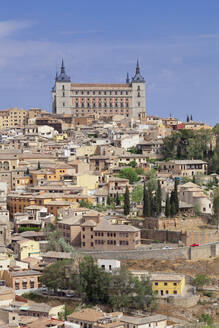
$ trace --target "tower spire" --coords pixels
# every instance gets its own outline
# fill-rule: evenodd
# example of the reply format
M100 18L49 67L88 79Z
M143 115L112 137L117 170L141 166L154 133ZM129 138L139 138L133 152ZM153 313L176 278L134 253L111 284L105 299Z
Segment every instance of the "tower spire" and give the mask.
M126 83L129 84L130 83L129 74L127 71Z
M140 73L139 62L137 59L136 72L136 74L139 74Z
M61 71L61 73L65 73L65 71L64 62L62 58Z

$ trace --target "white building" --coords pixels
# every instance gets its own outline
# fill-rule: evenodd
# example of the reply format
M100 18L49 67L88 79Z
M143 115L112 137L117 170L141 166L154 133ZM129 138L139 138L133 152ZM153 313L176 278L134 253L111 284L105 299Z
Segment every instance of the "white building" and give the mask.
M111 259L98 259L97 263L98 267L103 269L104 271L111 272L115 270L119 270L120 268L120 261Z

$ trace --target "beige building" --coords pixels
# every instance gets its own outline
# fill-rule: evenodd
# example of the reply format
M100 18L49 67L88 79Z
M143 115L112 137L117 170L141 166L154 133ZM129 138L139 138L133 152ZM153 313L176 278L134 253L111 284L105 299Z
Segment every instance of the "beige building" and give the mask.
M192 204L193 206L197 207L197 210L204 214L209 214L211 215L213 211L213 201L211 197L209 195L205 194L201 187L191 182L189 182L179 186L179 200L188 204Z
M163 315L157 314L156 315L146 316L122 316L122 318L120 319L124 324L125 322L125 328L165 328L167 325L167 317Z
M10 109L0 111L0 129L3 129L10 128L22 125L24 125L27 123L28 115L28 111L27 111L23 109L14 108L10 108Z
M159 167L159 172L162 173L166 173L171 174L174 176L185 176L190 177L197 174L207 174L208 166L207 162L200 160L171 160L167 162L158 163Z
M111 83L99 83L88 84L72 83L70 77L65 72L64 62L62 62L61 70L60 74L56 76L55 85L52 90L52 107L53 113L60 114L73 114L73 116L88 116L94 114L101 117L112 117L116 115L122 115L122 116L136 119L140 119L141 115L145 113L146 109L145 92L145 81L140 72L139 65L137 61L136 71L134 77L130 80L127 74L126 83L115 84Z
M139 246L141 242L140 229L133 226L122 224L112 224L106 220L97 216L90 217L88 215L85 217L83 217L84 221L81 225L81 247L85 249L104 250L128 250L135 249Z

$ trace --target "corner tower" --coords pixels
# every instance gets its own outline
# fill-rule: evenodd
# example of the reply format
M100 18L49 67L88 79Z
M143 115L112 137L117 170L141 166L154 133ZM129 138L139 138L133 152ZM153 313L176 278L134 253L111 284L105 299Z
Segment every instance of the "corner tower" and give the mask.
M132 91L132 115L131 113L132 118L136 119L140 119L140 118L142 114L146 115L146 108L145 89L145 82L144 77L141 75L140 70L139 63L137 60L136 71L136 72L134 76L131 81Z
M58 114L71 114L71 105L72 107L71 100L71 96L70 92L71 88L71 80L69 76L65 73L65 69L64 62L62 59L61 69L59 74L56 74L55 82L55 86L52 89L52 91L53 113Z

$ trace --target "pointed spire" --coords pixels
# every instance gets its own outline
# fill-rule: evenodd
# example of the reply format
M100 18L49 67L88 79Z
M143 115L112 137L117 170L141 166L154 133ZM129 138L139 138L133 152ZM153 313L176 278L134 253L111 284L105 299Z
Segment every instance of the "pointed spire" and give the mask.
M71 80L70 78L65 72L64 60L62 58L61 69L60 75L59 73L56 77L56 81L59 82L70 82Z
M65 71L64 62L62 58L61 72L61 73L65 73Z
M137 59L136 72L136 74L139 74L140 73L139 62Z
M128 85L130 83L129 74L130 73L127 73L126 82Z
M136 72L134 77L132 79L132 83L135 82L145 82L144 78L141 74L140 72L139 61L137 60L136 68Z

